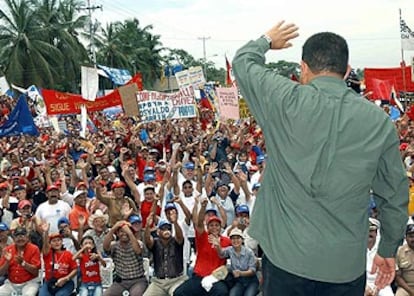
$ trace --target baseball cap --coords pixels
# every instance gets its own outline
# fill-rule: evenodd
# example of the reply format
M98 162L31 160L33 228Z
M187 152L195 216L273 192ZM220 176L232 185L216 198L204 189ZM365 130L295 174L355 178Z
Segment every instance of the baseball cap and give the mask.
M210 212L214 213L214 216L217 216L217 210L215 208L211 207L209 208L207 208L205 212L206 213Z
M414 224L408 224L406 227L406 234L411 233L413 233L414 231Z
M265 156L263 155L259 155L258 157L257 155L256 162L258 164L260 164L264 162L265 160Z
M142 223L142 218L138 215L132 215L128 218L128 222L132 224L135 223Z
M177 211L177 209L174 203L173 202L170 202L166 203L166 204L164 208L165 212L166 211L173 209L176 209Z
M9 229L7 225L8 224L6 224L2 222L0 222L0 231L8 231Z
M209 217L207 221L207 225L210 224L210 223L215 221L219 223L220 225L221 223L222 222L220 218L216 216L212 216L210 217Z
M148 173L144 175L144 182L154 181L156 180L155 175L151 173Z
M184 168L190 170L194 170L195 168L195 164L192 162L187 162L184 164Z
M78 190L73 193L73 197L76 199L78 197L83 194L87 194L87 192L83 190Z
M59 192L59 187L55 185L49 185L48 187L47 185L46 192L48 192L54 190L58 190Z
M27 231L25 227L18 227L14 230L13 235L13 236L22 235L27 235Z
M166 220L160 220L158 224L157 228L160 229L165 226L167 225L171 227L171 223Z
M61 238L61 239L63 238L61 234L57 232L49 234L49 241L50 241L56 238Z
M238 228L234 228L230 233L229 237L231 238L233 236L239 236L243 238L244 238L242 231Z
M30 201L28 200L20 200L18 204L18 208L19 210L25 207L25 206L29 206L31 207L32 205Z
M261 187L261 183L255 183L254 185L253 183L252 190L260 189L259 188Z
M153 166L145 166L144 171L144 173L148 172L152 172L156 170L155 169Z
M248 205L244 204L242 204L236 207L236 213L238 214L242 213L246 213L249 214L250 210L249 212L249 208Z
M62 218L59 218L58 223L57 222L58 228L61 224L65 224L69 225L70 223L68 219L69 218L64 217L60 217Z
M151 148L149 151L150 154L154 153L159 154L159 153L158 149L154 148Z
M25 187L21 185L18 185L13 188L13 192L21 190L25 190L26 188Z
M120 181L116 182L114 182L111 187L111 189L120 188L125 188L126 186L124 182Z

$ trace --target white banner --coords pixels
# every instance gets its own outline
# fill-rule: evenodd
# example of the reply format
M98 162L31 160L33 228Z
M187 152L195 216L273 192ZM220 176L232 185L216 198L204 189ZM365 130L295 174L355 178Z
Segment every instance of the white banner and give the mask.
M202 67L200 66L196 66L198 67L192 67L187 70L181 71L176 73L175 76L177 80L178 86L181 88L185 88L191 85L194 89L198 89L205 84L205 80Z
M81 121L80 119L81 127L80 135L82 138L86 138L87 119L87 110L85 105L81 105L80 110L81 108Z
M8 89L9 91L9 87L10 88L8 84L5 76L1 77L0 78L0 95L1 95L5 94Z
M99 81L98 72L96 68L84 67L83 65L81 68L81 94L84 99L91 101L95 101L97 94L99 90Z
M139 116L143 122L158 121L167 119L190 118L197 116L196 107L193 88L191 86L181 89L177 92L173 93L164 93L153 91L143 91L137 92L137 99L139 112Z

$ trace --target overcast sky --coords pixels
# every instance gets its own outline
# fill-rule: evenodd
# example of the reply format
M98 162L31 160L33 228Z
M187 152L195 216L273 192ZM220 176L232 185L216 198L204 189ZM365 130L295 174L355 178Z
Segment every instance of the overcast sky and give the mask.
M160 0L124 0L120 1L108 0L91 0L91 3L103 5L103 12L97 11L93 15L102 23L136 17L143 26L153 24L152 33L161 35L161 41L165 47L184 49L196 58L203 58L203 41L198 38L209 37L205 42L207 60L213 61L219 66L224 66L224 54L231 60L239 47L249 40L257 38L281 19L298 24L300 35L294 42L294 47L283 51L272 51L267 54L268 61L284 60L299 63L303 43L313 33L321 31L332 31L345 37L348 41L350 49L350 63L353 68L376 67L397 67L401 59L401 52L399 26L399 8L401 8L403 18L411 29L414 30L414 0L357 0L339 1L317 0ZM404 56L407 63L414 52L404 51Z

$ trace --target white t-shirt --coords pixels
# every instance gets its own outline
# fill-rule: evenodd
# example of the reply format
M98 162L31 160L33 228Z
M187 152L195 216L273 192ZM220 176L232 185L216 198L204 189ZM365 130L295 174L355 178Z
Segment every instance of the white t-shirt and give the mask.
M50 223L49 233L58 232L58 225L57 225L59 218L64 217L68 218L71 208L67 203L61 200L57 200L59 201L55 204L51 205L48 201L41 203L37 209L35 215L43 221Z

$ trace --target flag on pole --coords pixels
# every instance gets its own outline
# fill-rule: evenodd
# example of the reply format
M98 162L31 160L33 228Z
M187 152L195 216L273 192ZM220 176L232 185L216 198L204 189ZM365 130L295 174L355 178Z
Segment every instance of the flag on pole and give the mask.
M390 101L395 103L402 113L403 111L404 113L404 109L403 106L400 101L397 97L397 93L395 89L394 85L392 85L391 90L391 99Z
M226 56L225 55L226 69L226 85L228 86L232 86L233 82L232 75L232 69L231 65Z
M408 26L404 20L400 17L400 24L401 42L401 46L402 50L414 50L414 33Z
M99 81L97 69L83 66L81 66L81 93L83 98L90 101L95 101L97 94L99 90Z

